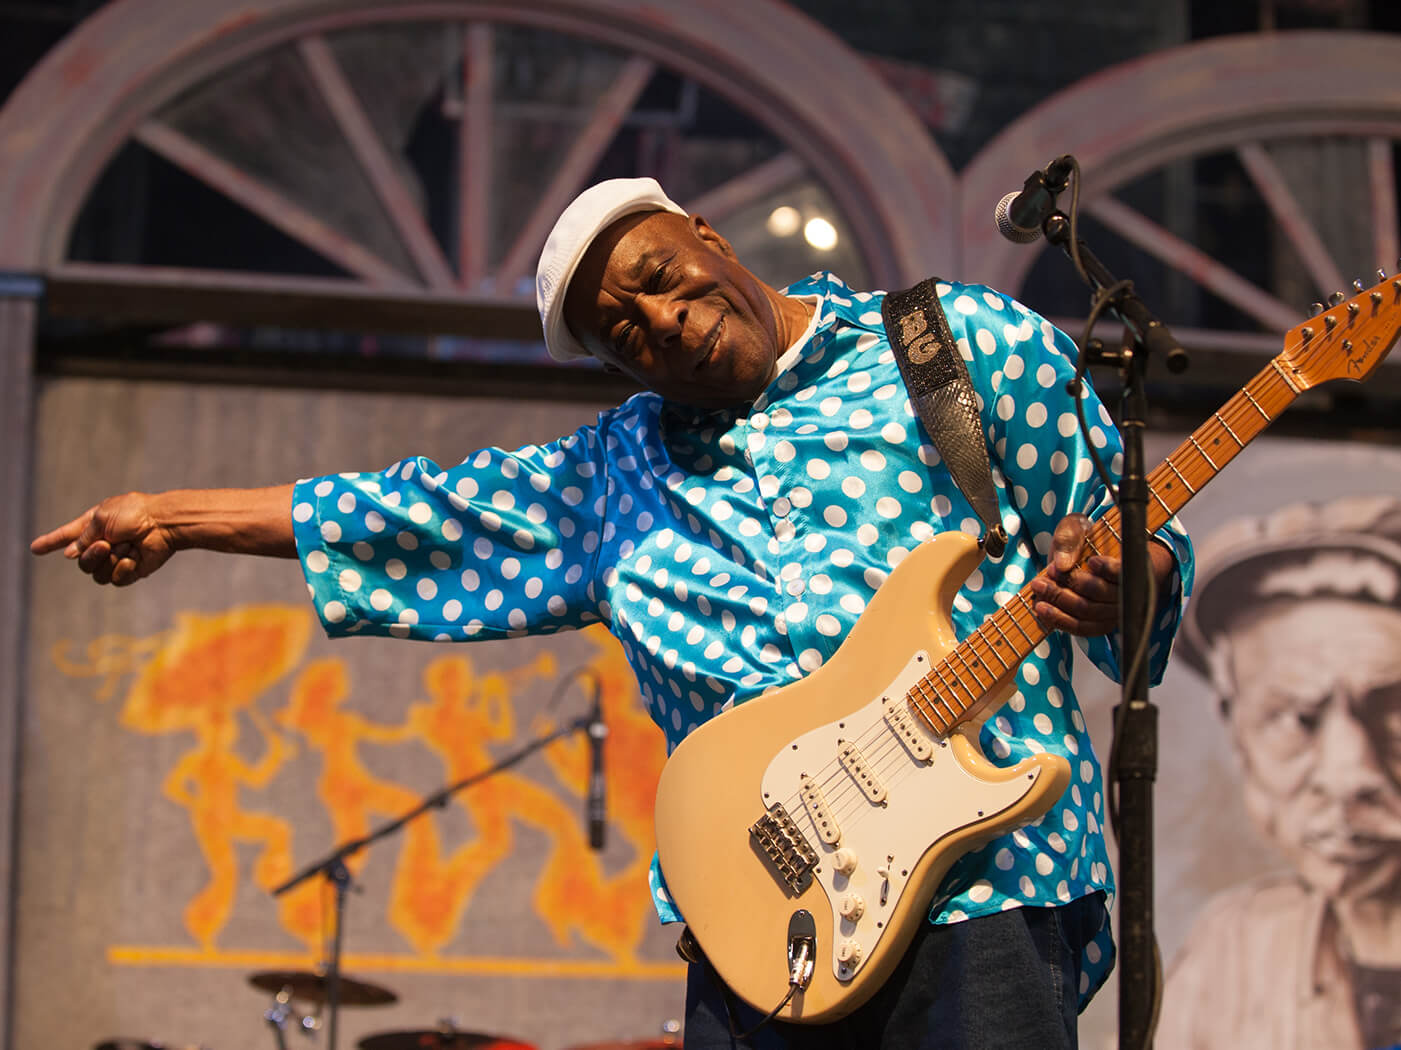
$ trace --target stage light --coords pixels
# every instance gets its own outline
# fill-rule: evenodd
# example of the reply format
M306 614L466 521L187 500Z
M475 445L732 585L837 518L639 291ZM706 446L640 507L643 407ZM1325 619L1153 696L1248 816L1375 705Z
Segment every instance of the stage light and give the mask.
M834 226L826 219L819 216L809 220L804 227L804 237L811 246L821 251L828 251L835 247L838 241L838 235Z
M791 236L797 232L801 224L801 216L797 209L787 205L776 207L770 214L766 223L767 230L775 236L782 237Z

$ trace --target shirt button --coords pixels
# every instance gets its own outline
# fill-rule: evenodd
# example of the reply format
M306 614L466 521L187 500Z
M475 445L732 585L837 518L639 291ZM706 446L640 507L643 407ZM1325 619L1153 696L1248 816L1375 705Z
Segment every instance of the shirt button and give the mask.
M774 515L781 518L787 516L790 512L792 508L792 504L788 498L779 496L772 502L772 508Z
M804 581L800 579L796 579L789 582L786 588L789 595L793 597L799 597L804 593L805 589Z

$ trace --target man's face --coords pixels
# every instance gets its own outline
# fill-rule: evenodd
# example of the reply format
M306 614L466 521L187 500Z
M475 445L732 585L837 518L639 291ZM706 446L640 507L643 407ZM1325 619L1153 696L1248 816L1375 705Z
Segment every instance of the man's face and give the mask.
M1231 670L1235 685L1230 719L1247 774L1246 800L1253 815L1311 885L1330 892L1365 891L1401 877L1401 611L1376 604L1328 598L1272 603L1230 631Z
M728 243L699 218L654 212L623 217L605 230L590 246L568 286L563 315L570 330L592 355L666 398L703 407L724 407L752 401L773 377L776 361L786 344L780 336L779 296L738 263Z

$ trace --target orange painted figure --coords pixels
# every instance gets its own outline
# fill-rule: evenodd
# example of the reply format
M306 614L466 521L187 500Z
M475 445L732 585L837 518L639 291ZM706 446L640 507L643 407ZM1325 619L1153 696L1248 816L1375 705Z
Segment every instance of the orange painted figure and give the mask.
M316 791L330 819L333 835L329 848L363 837L370 831L372 818L394 818L407 812L421 801L415 792L371 773L360 759L361 743L399 743L409 736L403 727L377 724L352 711L340 709L351 689L343 660L325 659L311 662L298 674L287 706L274 715L279 724L300 734L311 750L320 753L322 765ZM320 947L330 921L325 912L325 880L312 878L285 894L281 900L279 914L282 926L313 949ZM404 829L405 841L396 872L395 885L418 878L410 857L439 857L439 838L435 822L425 818L410 822ZM368 856L362 852L348 858L346 864L352 875L360 870ZM410 935L416 949L424 946Z
M554 855L564 850L575 863L588 858L575 812L535 782L508 769L457 794L455 800L471 817L476 835L445 860L425 849L413 850L407 842L402 863L414 872L411 879L396 880L390 899L390 920L424 952L435 953L452 935L483 878L511 854L514 843L511 821L517 818L545 832L555 843ZM516 735L512 692L530 678L550 678L555 672L553 657L547 654L522 669L478 675L470 657L449 655L430 662L422 677L429 699L410 706L404 729L440 757L448 784L483 772L498 760L488 749L488 741L512 741Z
M262 846L254 863L253 882L268 891L290 873L292 830L286 820L241 808L240 791L265 787L292 752L290 746L255 709L257 699L301 660L309 637L311 616L299 606L258 605L238 607L218 615L183 613L139 673L127 695L121 717L124 726L146 734L193 732L196 744L179 758L162 785L165 795L188 811L197 844L209 870L209 881L190 901L184 911L185 927L209 951L230 915L238 884L237 843L255 842ZM265 744L261 759L251 765L241 758L239 713L246 711Z

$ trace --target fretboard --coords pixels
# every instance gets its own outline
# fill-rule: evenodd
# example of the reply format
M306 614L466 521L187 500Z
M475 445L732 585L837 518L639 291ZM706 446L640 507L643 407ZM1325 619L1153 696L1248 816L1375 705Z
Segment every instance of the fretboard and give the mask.
M964 721L978 714L990 693L1009 680L1022 661L1045 639L1047 633L1033 614L1034 596L1029 582L932 668L907 694L907 701L933 731L943 736ZM1149 474L1148 532L1156 531L1174 515L1294 401L1300 392L1276 358ZM1095 553L1118 558L1121 547L1119 510L1113 507L1088 530L1086 558Z

